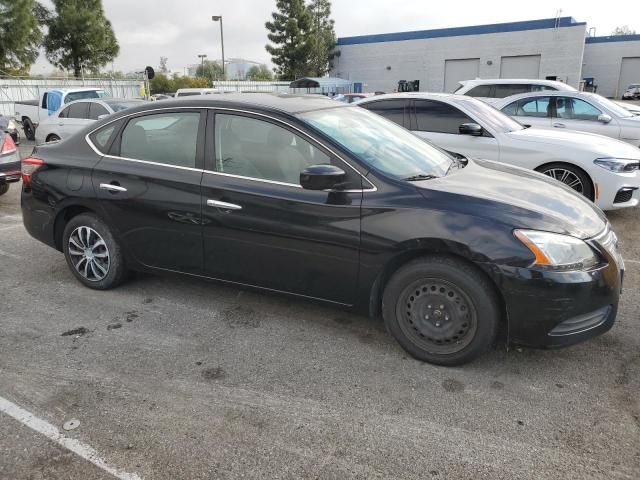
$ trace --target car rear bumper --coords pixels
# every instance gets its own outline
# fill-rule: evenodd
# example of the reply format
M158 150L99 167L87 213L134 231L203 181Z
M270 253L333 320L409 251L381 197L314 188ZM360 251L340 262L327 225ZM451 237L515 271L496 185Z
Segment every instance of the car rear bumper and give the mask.
M7 162L3 162L0 156L0 184L16 182L21 179L21 166L19 160L15 160ZM17 155L14 156L17 157Z

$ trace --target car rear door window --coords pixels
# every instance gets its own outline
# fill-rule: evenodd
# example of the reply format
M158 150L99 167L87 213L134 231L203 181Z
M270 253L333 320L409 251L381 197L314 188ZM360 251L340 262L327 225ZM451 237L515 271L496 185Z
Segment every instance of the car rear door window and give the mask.
M584 120L597 121L602 112L598 109L589 103L580 99L569 97L556 97L556 113L558 118L577 120Z
M147 115L131 119L123 130L120 140L120 156L126 158L149 161L174 166L195 168L198 131L200 122L200 112L179 112Z
M86 102L80 102L70 105L68 108L68 116L65 118L83 119L87 119L89 114L89 104Z
M70 107L67 107L61 111L58 116L60 118L69 118L69 111Z
M331 159L328 155L298 135L285 128L273 123L245 116L237 115L217 114L215 118L215 159L217 172L251 178L299 185L300 174L307 166L322 164L331 164Z
M408 120L406 117L407 106L409 101L400 99L398 100L385 100L367 103L361 106L397 124L406 128L409 128Z
M416 126L418 131L453 134L459 134L459 128L462 123L474 123L474 121L461 111L453 106L443 102L428 100L414 100L414 109L416 117Z
M466 94L467 96L476 97L490 97L491 95L491 89L492 85L479 85L469 90Z
M93 120L98 120L98 118L102 115L109 115L109 113L107 109L102 105L97 103L90 103L89 112L89 118Z
M550 104L550 97L534 97L536 98L523 99L517 102L517 107L516 112L514 115L526 117L531 117L544 118L549 116L550 110L549 106Z

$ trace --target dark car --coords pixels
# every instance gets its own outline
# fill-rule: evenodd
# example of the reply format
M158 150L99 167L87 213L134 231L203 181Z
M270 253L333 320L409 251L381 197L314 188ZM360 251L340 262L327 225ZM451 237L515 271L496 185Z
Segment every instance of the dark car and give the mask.
M18 130L15 121L4 116L0 113L0 132L4 132L9 134L12 138L15 145L20 145L20 138Z
M20 181L21 175L21 168L19 152L15 143L11 135L7 132L3 130L0 130L0 196L5 194L9 189L9 184Z
M23 163L22 209L25 226L32 236L63 252L70 269L81 283L93 289L109 289L124 281L127 271L174 272L313 299L383 316L389 331L413 357L438 364L453 365L469 361L491 346L503 326L511 343L536 347L564 347L603 333L612 328L618 307L623 268L615 234L601 211L574 191L541 174L496 163L455 158L391 122L361 108L303 96L257 94L229 96L202 96L143 105L109 117L60 143L38 147Z

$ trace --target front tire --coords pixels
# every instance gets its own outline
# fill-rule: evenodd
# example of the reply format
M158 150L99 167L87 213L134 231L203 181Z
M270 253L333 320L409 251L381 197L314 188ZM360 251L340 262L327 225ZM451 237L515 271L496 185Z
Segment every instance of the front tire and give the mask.
M7 193L9 189L9 184L5 183L0 185L0 196L1 196Z
M593 185L587 173L580 169L572 165L563 163L553 163L538 169L537 171L557 180L563 183L582 195L592 201L595 199Z
M499 302L493 287L484 275L466 262L451 257L437 256L426 256L413 261L401 268L391 277L384 291L382 308L384 320L388 330L403 348L411 355L420 360L438 365L451 366L464 364L478 357L492 345L497 335L500 316Z
M35 140L35 128L33 124L29 118L24 118L22 124L23 122L23 128L25 135L25 136L28 140L33 141Z
M100 218L93 214L85 213L72 218L64 229L62 242L65 258L70 269L76 278L84 285L93 289L104 290L117 287L124 280L126 273L124 258L120 245L113 235L110 229Z
M57 135L55 134L51 134L47 137L46 141L47 143L49 142L53 142L61 140L59 139L61 138Z

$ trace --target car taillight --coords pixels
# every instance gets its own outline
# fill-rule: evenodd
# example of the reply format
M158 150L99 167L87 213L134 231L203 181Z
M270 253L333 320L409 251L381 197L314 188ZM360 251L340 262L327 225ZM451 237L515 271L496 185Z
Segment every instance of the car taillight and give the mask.
M1 146L0 147L0 154L4 155L5 154L9 154L14 153L18 150L12 138L9 134L5 134L4 136L4 140Z
M21 160L21 172L22 180L25 186L29 186L31 179L31 177L40 167L44 165L44 161L37 158L29 157Z

